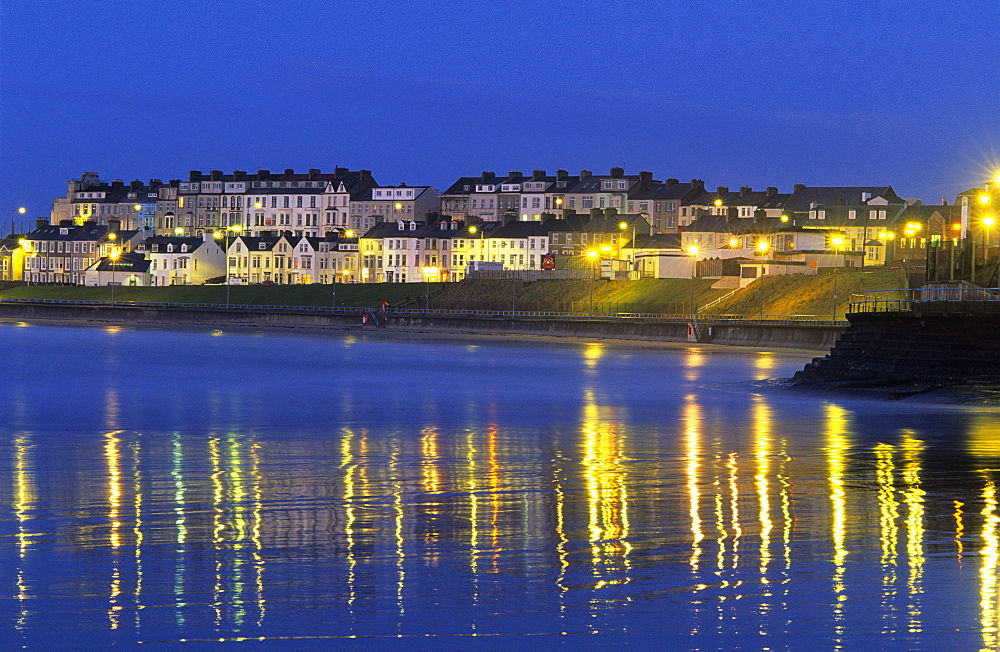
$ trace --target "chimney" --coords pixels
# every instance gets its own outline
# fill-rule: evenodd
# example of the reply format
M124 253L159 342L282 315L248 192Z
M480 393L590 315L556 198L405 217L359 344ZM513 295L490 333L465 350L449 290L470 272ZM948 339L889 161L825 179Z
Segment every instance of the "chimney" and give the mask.
M509 224L513 221L517 221L517 213L512 211L505 211L502 216L501 222L504 227Z
M608 219L614 219L618 214L618 209L614 207L609 207L604 210L604 216Z
M745 196L752 191L752 188L748 186L744 186L740 188L740 196L743 197Z
M295 173L294 169L289 168L285 168L287 169L284 169L284 174L287 175L294 175Z
M197 170L190 170L189 173L189 182L196 182L200 181L201 175L201 171Z
M119 188L124 187L124 183L122 179L114 179L110 185L114 188Z
M777 187L767 187L766 192L766 196L768 197L772 197L778 194L778 190Z
M59 226L64 227L69 227L73 226L73 222L74 221L66 219L68 220L60 220L59 225Z
M603 218L604 214L603 210L599 208L590 208L590 217L593 219L598 219Z
M556 171L556 179L559 181L566 180L568 177L568 171L566 170L561 169Z
M620 178L624 176L624 169L619 167L614 167L610 169L610 176L613 178Z
M481 177L481 181L486 182L491 181L495 179L495 173L490 171L483 171Z
M546 170L541 170L535 169L537 170L533 170L532 180L537 181L543 180L546 175Z
M705 188L704 181L699 179L691 179L691 187L692 191L704 192Z
M372 176L370 170L358 170L358 176L359 182L364 186L374 186L375 184Z
M223 175L222 171L218 170L210 170L210 180L214 181L218 181L222 179L222 175Z
M944 206L948 206L948 204L947 200L943 197L941 199L941 205Z
M309 168L308 173L311 179L318 175L322 173L320 169L310 169Z
M270 170L263 169L259 169L257 175L259 180L267 180L270 176Z
M678 179L673 178L669 178L667 179L666 179L665 183L667 187L671 187L676 185L679 183Z
M653 180L652 173L647 171L640 171L639 176L640 184L650 184Z
M45 227L49 225L48 219L44 218L36 218L36 229L40 229Z
M717 193L720 197L729 193L729 187L723 186L717 186Z
M542 224L546 223L555 218L555 213L544 212L540 214L540 220Z
M109 218L107 222L108 231L118 233L121 229L121 222L119 219Z
M794 184L793 189L793 193L797 193L804 190L806 186L804 185L806 184Z
M588 170L581 170L580 175L579 175L581 180L587 179L591 177L592 176L592 172Z
M508 178L513 181L516 181L521 179L523 175L522 176L522 172L518 171L510 171L508 175Z
M233 174L234 180L238 181L245 180L246 176L246 171L238 170L234 170Z

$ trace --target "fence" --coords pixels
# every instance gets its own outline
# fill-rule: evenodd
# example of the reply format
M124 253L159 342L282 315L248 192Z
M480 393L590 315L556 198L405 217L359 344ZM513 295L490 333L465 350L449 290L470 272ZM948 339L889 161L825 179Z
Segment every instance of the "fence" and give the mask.
M1000 312L1000 288L984 288L968 285L921 288L868 291L851 293L848 313L914 312L924 314L961 314L995 312Z

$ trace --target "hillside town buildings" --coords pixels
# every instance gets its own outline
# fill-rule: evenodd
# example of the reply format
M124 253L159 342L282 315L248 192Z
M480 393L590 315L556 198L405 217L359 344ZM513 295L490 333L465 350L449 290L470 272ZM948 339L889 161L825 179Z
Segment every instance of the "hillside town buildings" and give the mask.
M68 182L66 196L54 199L50 216L30 232L0 240L0 280L36 283L170 285L220 282L296 284L347 282L415 282L459 280L484 270L570 276L600 275L611 278L629 278L739 275L743 283L768 273L812 273L834 266L955 264L963 242L970 242L980 257L996 249L1000 226L991 234L992 212L1000 203L1000 189L990 184L961 193L953 204L928 205L899 197L891 186L823 187L798 184L785 194L776 187L707 187L703 180L656 179L647 170L632 174L617 166L605 173L534 170L461 177L441 192L429 185L379 184L369 170L336 167L331 171L190 171L184 179L110 182L89 171Z

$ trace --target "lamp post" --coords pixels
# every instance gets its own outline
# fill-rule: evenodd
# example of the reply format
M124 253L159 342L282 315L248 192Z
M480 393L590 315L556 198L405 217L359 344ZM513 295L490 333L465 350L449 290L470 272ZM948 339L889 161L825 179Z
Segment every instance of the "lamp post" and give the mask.
M112 275L111 286L111 305L115 305L114 291L115 293L115 271L118 260L121 254L120 250L116 249L109 252L108 257L111 262L110 263Z
M15 214L20 215L24 215L27 209L23 206L16 209L12 209L11 214L11 235L13 236L15 233Z
M691 262L690 293L691 314L696 316L697 312L695 302L695 290L696 268L697 256L699 252L699 248L693 245L688 248L688 253L691 257L692 263Z
M632 275L631 273L635 265L634 263L635 259L636 244L635 240L636 239L634 222L631 226L631 241L630 241L632 252L632 256L629 262L629 278L631 281ZM625 229L629 228L629 224L625 221L619 222L619 228L624 232ZM619 256L621 259L621 243L619 249Z
M592 270L590 287L589 298L589 312L593 314L593 284L596 273L596 263L598 252L594 249L589 249L586 254L591 260Z
M425 310L429 310L429 296L430 276L437 275L438 267L428 266L423 268L425 284Z
M766 260L762 259L761 262L761 277L757 280L760 284L759 291L759 319L763 322L764 314L764 302L763 277L765 268ZM771 244L766 239L762 238L757 243L756 248L760 256L766 256Z
M237 224L227 226L224 234L217 231L213 234L215 239L225 238L225 245L224 252L225 268L224 283L226 287L226 309L228 310L230 306L230 272L228 251L230 243L230 232L239 234L242 230L242 226Z

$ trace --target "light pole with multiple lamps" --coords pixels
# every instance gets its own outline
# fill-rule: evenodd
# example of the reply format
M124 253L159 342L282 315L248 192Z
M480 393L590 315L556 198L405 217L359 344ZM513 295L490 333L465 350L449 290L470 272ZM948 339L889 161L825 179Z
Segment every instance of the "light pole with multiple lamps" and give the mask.
M425 310L429 310L429 298L430 276L436 276L438 272L438 268L433 266L423 267L423 272L425 284Z
M225 263L224 283L226 287L226 309L228 310L230 306L230 285L229 258L228 254L230 243L230 233L240 234L242 231L242 226L237 224L227 226L224 233L215 232L213 237L217 240L223 238L225 239L224 255Z

